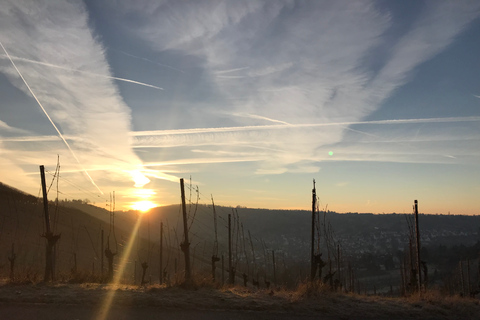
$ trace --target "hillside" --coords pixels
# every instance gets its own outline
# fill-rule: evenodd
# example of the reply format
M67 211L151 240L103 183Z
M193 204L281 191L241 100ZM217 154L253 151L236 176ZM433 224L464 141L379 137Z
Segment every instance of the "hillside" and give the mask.
M182 278L183 256L179 248L183 238L183 224L179 204L155 208L141 216L135 211L115 213L115 232L109 228L110 212L79 200L72 201L50 202L50 210L55 231L62 235L57 250L57 272L60 277L69 278L75 268L85 274L101 274L101 230L104 230L104 249L109 238L111 247L118 251L120 256L129 240L136 221L141 217L141 224L138 232L133 238L132 254L127 258L124 282L138 283L141 276L141 263L147 262L149 266L146 275L148 281L157 282L160 276L159 256L160 252L160 226L163 222L163 273L167 281L174 283ZM291 287L307 277L310 263L311 212L294 210L273 210L223 207L216 206L217 224L218 256L225 259L223 277L227 277L228 239L228 215L231 215L233 263L237 270L237 281L242 282L241 273L246 273L250 279L275 280ZM380 215L351 213L341 214L329 211L319 213L317 230L318 246L315 250L323 254L325 261L330 256L334 267L340 266L344 283L352 282L347 277L347 267L355 271L355 279L363 281L362 291L372 291L374 284L379 289L390 290L392 284L399 291L400 274L399 269L408 248L409 232L412 216L401 214L384 214ZM39 278L42 274L44 262L44 240L39 236L45 232L42 200L5 185L0 185L0 249L6 257L10 255L13 243L16 256L16 269L18 274ZM431 283L441 284L461 262L470 259L472 270L478 267L480 216L436 215L421 215L419 219L421 233L422 255L430 267ZM214 253L215 230L212 205L190 203L187 207L193 272L206 277L211 273L211 258ZM0 265L0 275L6 278L9 274L9 264L6 258ZM222 273L219 260L215 277L221 279ZM472 273L472 281L478 281L478 275ZM341 255L341 260L337 259L337 249Z
M61 201L57 206L54 201L49 201L49 209L52 232L61 235L56 248L56 273L58 279L69 279L77 277L85 277L86 273L99 279L102 273L101 266L103 253L109 241L112 252L119 251L119 256L132 231L137 215L130 215L119 213L115 214L115 228L109 229L110 213L103 209L86 204L82 204L78 201L67 202ZM4 258L0 260L0 277L8 277L10 273L10 263L7 258L12 256L12 249L15 256L15 274L19 277L27 278L34 281L42 279L45 265L45 241L42 236L45 232L45 220L42 200L0 183L0 251ZM128 258L127 264L133 281L134 276L135 262L138 256ZM103 273L106 274L107 266L107 260L103 256L104 264ZM148 246L139 240L137 245L152 248L152 243ZM102 229L104 237L103 241L104 245L102 251ZM165 248L166 254L172 250ZM115 265L119 262L116 258Z

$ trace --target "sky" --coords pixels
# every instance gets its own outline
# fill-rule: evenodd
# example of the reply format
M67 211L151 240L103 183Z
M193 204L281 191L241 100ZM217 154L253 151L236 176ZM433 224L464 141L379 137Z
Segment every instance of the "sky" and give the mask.
M0 4L0 181L36 196L40 194L40 164L46 167L49 198L86 199L102 208L108 206L114 190L116 209L140 208L139 204L164 205L180 203L179 178L185 178L187 201L210 203L212 195L217 205L275 209L311 209L313 182L315 178L319 208L340 212L409 213L416 198L422 213L480 214L480 1L168 1L152 0L126 1L3 0ZM59 178L53 180L58 161L60 168Z

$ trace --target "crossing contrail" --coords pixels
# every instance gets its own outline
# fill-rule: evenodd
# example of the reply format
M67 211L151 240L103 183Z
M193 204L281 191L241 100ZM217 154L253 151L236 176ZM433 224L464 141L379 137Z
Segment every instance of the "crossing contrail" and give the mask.
M470 117L458 117L436 118L403 119L391 120L354 121L350 122L340 122L300 124L289 124L267 125L252 126L232 127L202 128L164 130L142 131L135 131L130 133L131 136L152 136L173 135L190 134L209 133L232 132L264 130L275 130L301 128L308 128L334 126L365 125L381 125L404 124L433 123L464 122L476 122L480 121L480 117L476 116Z
M232 115L240 117L245 117L255 119L265 120L271 122L278 123L286 125L290 125L290 123L283 121L270 118L258 115L246 113L235 113Z
M82 73L88 75L106 78L135 84L152 88L160 90L164 90L163 88L149 84L129 79L117 77L110 76L86 71L75 69L44 62L34 60L20 57L7 55L7 56L11 61L13 57L13 59L31 63L45 66L64 70L68 71L72 71ZM3 53L2 56L6 56Z
M74 158L87 176L92 184L93 184L102 195L103 193L83 166L82 165L72 149L68 143L47 112L25 79L15 64L5 48L0 41L0 45L20 77L42 110L57 132L58 134L65 144Z

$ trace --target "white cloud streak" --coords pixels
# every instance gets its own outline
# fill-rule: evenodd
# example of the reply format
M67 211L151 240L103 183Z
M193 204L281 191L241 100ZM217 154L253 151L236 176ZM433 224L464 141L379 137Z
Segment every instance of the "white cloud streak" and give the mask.
M324 127L333 126L367 125L384 125L434 123L444 123L467 122L480 122L480 117L474 116L470 117L459 117L437 118L400 119L385 120L365 121L336 122L330 123L318 123L296 124L274 125L249 126L237 127L202 128L171 130L139 131L131 132L131 136L151 136L192 134L203 133L235 132L246 131L269 130L275 130L297 128Z
M19 134L23 134L27 133L26 130L21 129L12 127L8 125L8 124L1 120L0 121L0 130L4 130L7 132L15 133ZM1 136L0 139L1 141Z
M294 170L293 164L317 157L317 149L341 142L349 126L365 124L363 120L406 82L420 64L428 60L450 45L467 24L479 15L478 4L470 2L430 2L401 37L391 44L384 36L394 22L388 13L378 11L374 1L341 1L304 2L284 1L268 2L211 1L207 2L146 1L139 5L127 1L115 2L113 7L120 19L133 12L143 23L128 25L141 37L150 43L152 48L159 51L172 50L200 58L220 96L233 103L227 106L216 106L215 113L249 116L232 119L243 125L232 128L196 128L173 131L134 132L137 147L159 146L230 145L242 147L247 143L283 150L270 156L270 161L260 164L262 173L273 166L279 166L278 172L284 172L285 167ZM374 49L386 45L393 47L382 67L375 72L364 67L365 60ZM411 119L378 121L369 124L419 123L426 121L472 121L472 119L442 120ZM280 123L280 125L252 126L249 122L267 121Z
M37 61L30 59L12 56L8 56L7 58L12 60L20 60L26 62L40 65L63 70L67 71L79 73L96 77L99 77L107 79L111 79L129 83L135 84L152 88L160 90L164 90L163 88L149 84L129 79L100 74L81 70L77 69L74 69L49 63ZM1 57L5 55L0 55Z
M88 15L82 3L59 0L51 1L41 0L33 4L29 1L5 1L0 8L0 40L13 56L21 57L25 60L16 60L18 68L51 119L58 126L57 131L64 135L64 142L69 145L84 168L91 173L93 180L98 182L100 189L112 188L115 183L131 183L142 162L131 149L130 126L130 109L126 106L115 87L102 45L94 38L88 24ZM71 164L76 159L55 141L31 144L31 150L21 150L18 142L6 141L12 138L3 138L0 161L13 163L20 171L31 172L33 164L38 169L38 164L51 165L56 161L55 153L59 154L62 168L72 171ZM10 82L28 95L29 93L15 69L4 59L0 63L0 71L6 75ZM1 179L7 183L11 180L17 180L16 186L31 192L33 185L19 185L18 178L10 177L10 173L6 172ZM96 167L108 168L107 172L95 171ZM53 130L44 127L47 134ZM28 127L29 123L23 123L23 127ZM67 142L68 137L75 137ZM31 132L32 136L39 133ZM43 153L37 152L43 149Z
M61 139L65 144L69 151L90 181L102 195L103 193L87 171L80 162L80 161L62 134L49 115L25 79L11 58L2 43L0 41L0 45L15 69L27 88L50 122L58 134Z

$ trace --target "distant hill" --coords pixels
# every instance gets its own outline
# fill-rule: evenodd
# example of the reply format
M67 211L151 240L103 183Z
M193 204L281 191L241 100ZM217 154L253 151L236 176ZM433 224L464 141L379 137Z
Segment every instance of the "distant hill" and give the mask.
M296 272L298 278L304 276L309 267L311 232L311 212L299 210L274 210L224 207L216 206L217 224L218 256L228 258L228 215L231 213L233 257L239 273L256 270L257 274L270 274L273 268L272 249L276 254L277 272ZM412 215L396 214L366 214L350 213L342 214L330 212L319 212L317 233L320 237L319 249L326 257L328 253L326 243L341 247L343 259L347 259L360 268L377 268L388 259L398 267L397 257L408 245L409 227L412 223ZM55 231L62 234L57 250L57 271L67 275L73 268L75 254L78 270L100 273L101 253L101 232L103 228L105 247L109 235L110 245L120 252L124 250L139 215L136 211L115 212L115 232L109 228L110 212L79 200L61 201L58 206L51 201L49 207ZM45 241L40 235L44 233L43 203L40 199L0 183L0 275L8 277L9 271L8 259L13 245L17 256L16 264L20 273L43 275ZM134 240L132 253L127 263L127 278L139 280L140 274L140 262L149 262L148 275L155 279L159 276L160 223L164 225L164 244L163 265L171 279L183 269L183 257L179 248L183 238L183 224L180 205L171 205L152 209L142 216L142 223ZM473 254L476 245L480 245L480 216L438 215L421 215L419 219L422 247L431 263L446 263L451 267L461 259L479 257ZM187 206L193 269L208 275L211 265L211 257L214 253L215 230L212 205L192 204ZM448 253L448 257L439 253Z

